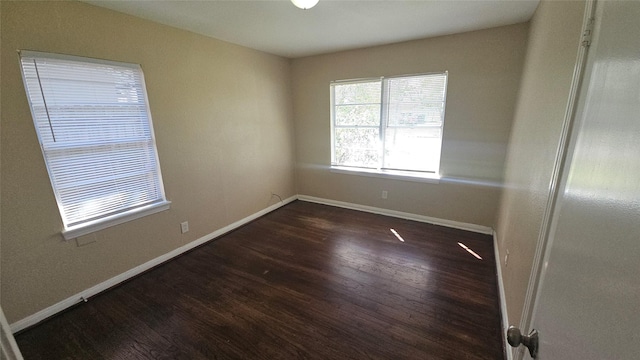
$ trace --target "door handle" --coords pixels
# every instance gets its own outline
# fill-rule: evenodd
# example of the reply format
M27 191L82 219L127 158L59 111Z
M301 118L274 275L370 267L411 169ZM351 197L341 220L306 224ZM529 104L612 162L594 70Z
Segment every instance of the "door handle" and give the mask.
M539 340L538 331L534 329L527 335L523 335L518 327L510 326L507 331L507 340L509 344L513 347L517 347L521 344L528 348L531 358L535 359L537 355L538 351Z

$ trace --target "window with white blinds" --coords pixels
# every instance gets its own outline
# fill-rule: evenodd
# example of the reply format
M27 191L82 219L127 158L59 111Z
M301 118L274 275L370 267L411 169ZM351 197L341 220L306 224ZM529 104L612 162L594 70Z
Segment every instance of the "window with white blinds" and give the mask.
M429 74L355 81L339 81L331 83L332 119L332 166L371 169L381 172L413 172L417 174L439 174L446 96L447 72Z
M169 208L165 197L142 70L139 65L21 50L20 57L24 82L35 126L63 222L65 238L71 238Z

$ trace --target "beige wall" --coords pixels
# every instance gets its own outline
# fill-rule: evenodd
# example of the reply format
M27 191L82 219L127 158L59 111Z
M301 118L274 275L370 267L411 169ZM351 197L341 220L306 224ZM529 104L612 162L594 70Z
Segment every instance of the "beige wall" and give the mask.
M531 22L527 54L505 169L505 187L501 201L497 227L496 227L500 257L503 261L508 249L509 253L508 265L501 264L506 296L509 323L518 325L520 321L535 250L548 197L549 188L568 99L572 76L577 56L584 10L584 1L542 1Z
M503 167L526 47L527 23L492 29L298 59L292 61L292 82L296 141L296 174L298 193L318 197L389 209L485 226L493 226L498 206ZM440 184L431 184L331 173L329 167L331 161L329 84L333 80L386 76L440 71L449 70L449 76L441 171L444 178ZM388 190L388 200L381 199L381 190Z
M1 302L9 322L14 322L81 291L192 241L273 204L272 191L285 198L295 194L293 170L294 152L289 60L85 4L73 2L10 2L2 1L1 165L2 224L1 235ZM17 49L27 49L108 59L143 64L166 193L172 205L170 210L95 233L97 241L80 247L73 241L64 241L60 234L62 225L37 139L19 71ZM186 220L190 222L190 232L181 236L179 223Z
M523 24L364 49L289 60L85 4L72 2L1 2L0 175L0 301L11 323L273 204L272 191L284 198L295 194L293 164L296 160L297 193L487 226L496 226L501 257L510 249L510 267L503 269L511 324L519 320L566 103L583 11L583 2L542 2L531 25ZM75 241L64 242L60 234L62 225L40 151L19 71L16 49L48 51L137 63L144 68L167 198L173 202L170 210L95 233L97 241L80 247ZM449 70L449 81L440 184L431 184L331 173L328 169L330 163L329 84L332 80L418 73ZM179 222L190 222L190 233L180 234ZM387 201L380 198L381 189L390 192ZM503 173L507 185L500 202Z

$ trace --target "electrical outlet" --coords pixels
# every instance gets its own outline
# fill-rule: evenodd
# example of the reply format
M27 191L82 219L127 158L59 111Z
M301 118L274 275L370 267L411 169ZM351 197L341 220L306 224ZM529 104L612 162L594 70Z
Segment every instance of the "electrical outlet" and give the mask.
M188 221L187 221L180 223L181 229L181 233L183 234L188 232L189 230L189 226Z
M387 199L388 197L388 192L387 190L383 190L381 196L382 199Z
M504 260L504 266L507 267L509 254L509 250L506 250L506 254Z

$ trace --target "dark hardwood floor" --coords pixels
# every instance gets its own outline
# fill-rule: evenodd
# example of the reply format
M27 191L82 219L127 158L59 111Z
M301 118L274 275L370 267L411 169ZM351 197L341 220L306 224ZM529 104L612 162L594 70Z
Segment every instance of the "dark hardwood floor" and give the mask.
M492 240L490 236L405 220L305 202L296 201L224 236L139 276L16 336L25 359L397 359L503 359L499 307ZM459 241L483 258L478 259L459 246ZM394 229L405 241L401 242L389 229Z

